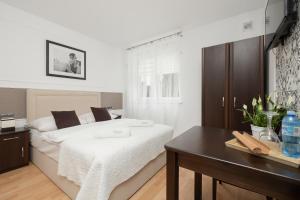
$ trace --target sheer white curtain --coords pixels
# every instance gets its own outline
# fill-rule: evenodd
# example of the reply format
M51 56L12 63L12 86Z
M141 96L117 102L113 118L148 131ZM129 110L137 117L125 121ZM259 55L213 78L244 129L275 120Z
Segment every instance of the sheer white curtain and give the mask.
M128 51L128 69L127 84L126 107L126 112L128 117L132 118L153 120L157 123L161 123L170 125L174 127L176 123L177 117L178 106L181 100L180 85L180 36L172 36L172 37L148 44Z

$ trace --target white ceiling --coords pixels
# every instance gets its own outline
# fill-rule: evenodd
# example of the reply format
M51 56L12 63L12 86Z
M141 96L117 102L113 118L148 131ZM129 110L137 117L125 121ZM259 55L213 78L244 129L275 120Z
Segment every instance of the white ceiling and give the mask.
M266 2L263 0L0 0L8 4L16 7L72 29L99 40L118 46L125 47L131 44L171 31L187 27L191 27L209 23L224 18L232 16L248 11L264 7Z

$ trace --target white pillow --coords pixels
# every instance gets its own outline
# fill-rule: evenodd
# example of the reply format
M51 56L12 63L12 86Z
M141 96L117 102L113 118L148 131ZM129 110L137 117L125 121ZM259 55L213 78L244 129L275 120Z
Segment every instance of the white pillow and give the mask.
M120 116L110 112L111 119L116 119L116 118Z
M110 109L108 110L110 114L112 119L116 119L118 117L123 115L123 110L118 110Z
M58 129L56 125L56 124L55 120L53 116L49 116L47 117L43 117L35 120L30 124L32 128L33 128L41 132L53 131ZM87 124L86 119L79 116L80 117L78 117L81 124Z
M84 115L80 115L79 117L78 115L78 118L80 122L81 125L85 124L89 124L88 123L85 116Z
M43 117L35 120L30 124L32 128L39 130L41 132L52 131L57 130L56 122L55 121L53 116L49 116L47 117Z
M95 121L95 120L94 116L92 112L88 112L90 113L86 113L79 116L79 119L82 125L83 124L94 123Z

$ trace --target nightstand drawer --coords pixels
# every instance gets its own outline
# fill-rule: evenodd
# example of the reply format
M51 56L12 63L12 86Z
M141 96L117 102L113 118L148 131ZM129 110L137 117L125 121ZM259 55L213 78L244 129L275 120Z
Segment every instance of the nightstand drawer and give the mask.
M28 147L29 133L25 132L27 133L18 133L14 134L2 135L0 137L0 172L7 171L27 164L28 162Z
M23 139L19 137L21 136L11 136L9 137L5 137L1 138L1 141L4 142L18 140Z

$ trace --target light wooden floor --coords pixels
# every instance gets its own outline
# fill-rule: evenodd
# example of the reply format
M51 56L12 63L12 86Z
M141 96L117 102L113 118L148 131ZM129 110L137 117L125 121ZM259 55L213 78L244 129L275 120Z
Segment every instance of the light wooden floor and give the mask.
M54 184L36 167L32 163L29 166L5 173L0 175L0 200L71 200ZM167 198L165 196L166 192L166 179L165 181L166 171L164 167L134 195L130 200L163 200ZM222 183L224 184L218 186L217 200L266 200L263 196ZM180 200L193 200L193 174L190 170L180 169ZM211 200L211 178L204 176L203 181L203 200Z

